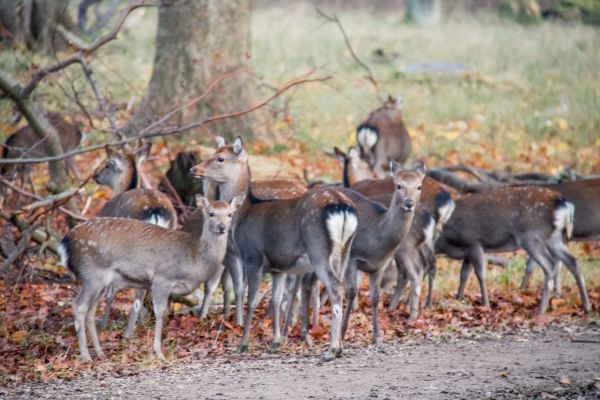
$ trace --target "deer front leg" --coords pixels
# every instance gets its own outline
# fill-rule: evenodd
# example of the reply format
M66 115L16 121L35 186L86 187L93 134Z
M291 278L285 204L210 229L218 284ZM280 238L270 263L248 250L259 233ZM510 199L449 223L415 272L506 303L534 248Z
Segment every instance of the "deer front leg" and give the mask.
M244 352L248 351L248 346L253 316L254 312L259 300L258 294L262 275L262 269L260 265L247 263L248 289L248 297L247 304L248 308L244 325L243 334L239 349L240 352Z
M380 286L380 280L383 272L383 268L381 268L376 272L367 274L369 275L370 296L371 302L372 321L373 329L373 342L378 350L383 351L383 342L379 332L378 315L379 294Z
M155 318L155 330L154 335L153 350L157 358L164 361L165 357L162 351L162 333L165 315L168 307L168 290L160 286L152 286L152 299Z
M272 296L273 318L272 328L273 330L273 338L272 349L275 353L279 350L281 339L280 325L281 305L283 298L283 294L285 287L286 273L272 273Z
M525 270L520 287L520 290L525 290L528 288L530 279L536 265L536 263L532 257L530 257L527 261Z
M282 336L285 341L288 336L290 325L293 325L292 318L293 320L293 311L295 306L297 294L300 288L301 277L297 275L294 278L293 284L288 294L288 297L285 314L285 318L283 332Z
M233 282L231 276L227 270L222 272L220 284L222 288L223 294L223 313L225 317L228 317L230 313L231 303L231 293L233 290Z
M219 267L205 283L204 296L203 302L199 314L198 314L195 309L194 314L197 315L200 319L204 319L207 317L209 310L213 294L217 287L223 273L224 269L223 265L220 265Z
M238 252L234 245L229 244L224 263L232 279L235 297L236 309L236 325L241 326L243 325L243 313L244 305L243 307L244 287L244 268Z
M490 304L487 291L485 279L485 269L486 265L485 256L482 246L477 245L471 249L470 254L470 258L480 285L480 289L482 298L482 302L484 307L490 307Z
M460 276L460 282L458 290L456 297L459 301L464 299L464 293L467 281L469 276L473 269L472 264L468 256L465 256L461 267Z
M139 315L142 308L144 299L147 290L137 289L135 292L135 299L133 303L132 308L130 312L128 323L124 336L125 339L130 339L135 331L136 326Z
M388 310L394 310L397 308L402 296L404 289L406 285L408 276L407 272L407 268L399 254L397 253L394 257L397 270L397 278L396 287L393 294Z
M352 312L352 308L350 305L353 303L358 291L357 282L355 278L357 268L355 260L349 260L348 267L346 273L346 290L347 306L344 313L341 331L341 337L344 338L348 327L349 323L350 316Z
M110 316L110 313L116 292L113 286L112 285L108 287L108 289L106 293L106 300L102 318L100 326L102 330L106 330L108 325L108 321Z

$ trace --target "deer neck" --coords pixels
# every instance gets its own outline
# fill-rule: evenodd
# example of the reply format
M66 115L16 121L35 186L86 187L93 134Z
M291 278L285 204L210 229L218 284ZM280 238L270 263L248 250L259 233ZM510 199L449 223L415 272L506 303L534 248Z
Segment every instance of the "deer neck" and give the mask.
M140 188L140 181L138 171L136 166L134 162L133 162L128 169L124 172L122 177L119 181L117 185L113 189L114 196L126 191Z
M242 194L246 194L249 189L250 183L250 171L247 161L242 168L241 171L236 180L220 183L217 185L218 189L218 199L224 201L229 202L235 197Z
M399 237L403 238L410 228L415 211L408 212L403 208L401 199L395 191L391 202L381 222L380 231L384 237L394 238L394 239Z
M196 242L194 246L197 250L197 256L201 259L213 263L221 263L224 258L226 250L226 242L229 234L218 235L210 231L209 227L208 218L205 217L202 233L200 237L194 236Z

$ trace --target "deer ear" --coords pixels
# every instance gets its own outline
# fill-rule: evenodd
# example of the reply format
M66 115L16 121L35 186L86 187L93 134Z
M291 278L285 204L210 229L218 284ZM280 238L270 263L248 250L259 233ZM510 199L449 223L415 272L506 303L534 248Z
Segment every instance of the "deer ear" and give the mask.
M147 159L150 153L151 145L151 143L147 143L139 147L135 152L135 158L136 162L138 165L140 164Z
M389 165L389 169L392 174L394 174L402 169L401 165L392 159L391 158Z
M218 148L224 147L227 144L225 138L219 135L216 135L215 137L216 143Z
M353 159L358 158L359 158L359 155L358 150L354 147L350 147L348 150L348 157Z
M423 161L419 160L416 164L414 171L424 176L426 172L426 169Z
M246 161L247 159L247 154L244 148L242 138L239 136L237 136L233 143L233 151L236 156L242 161Z
M237 209L242 205L244 201L246 196L243 194L235 197L230 201L230 205L232 208Z
M390 94L388 94L388 100L386 101L393 103L397 102L396 101L396 99Z
M204 209L206 209L210 204L209 200L204 196L200 194L196 194L195 198L197 206L198 207Z
M334 146L334 154L335 156L339 161L343 163L344 162L346 158L346 154L340 149L336 146L335 148Z

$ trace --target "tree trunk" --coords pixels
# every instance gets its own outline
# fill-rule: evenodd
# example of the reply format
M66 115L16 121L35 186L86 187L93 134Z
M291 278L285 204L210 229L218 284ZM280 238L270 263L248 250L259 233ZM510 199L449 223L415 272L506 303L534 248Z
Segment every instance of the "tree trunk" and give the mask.
M128 127L127 133L131 135L168 111L203 93L211 82L227 73L251 68L250 35L250 0L171 0L160 2L159 16L153 74L146 94ZM245 73L222 81L209 96L196 106L184 111L172 119L170 123L185 123L213 115L243 110L256 103L256 86L249 74ZM265 138L269 117L266 110L258 110L244 116L213 123L207 126L212 132L231 138L240 134L247 138L258 137Z
M68 0L0 0L0 24L6 28L10 35L2 35L0 41L15 41L26 46L30 50L49 54L65 48L67 44L64 38L57 32L56 28L60 23L68 29L73 27L72 20L68 12Z

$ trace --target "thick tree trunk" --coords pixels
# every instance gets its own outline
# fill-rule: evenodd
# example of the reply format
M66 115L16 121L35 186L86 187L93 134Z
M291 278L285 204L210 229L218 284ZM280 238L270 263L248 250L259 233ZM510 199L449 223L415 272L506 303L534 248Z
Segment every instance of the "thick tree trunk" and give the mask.
M131 135L174 107L202 94L211 82L229 72L250 68L251 53L250 48L250 0L171 0L162 2L160 6L153 74L146 94L127 131ZM247 72L222 81L208 97L198 105L175 116L171 123L183 123L218 114L243 110L256 103L255 85ZM211 131L230 138L237 135L265 138L269 118L266 110L259 110L247 115L214 123L207 126ZM198 130L203 136L206 132Z
M73 27L72 20L68 12L68 6L69 0L0 0L0 22L8 31L10 35L2 35L0 41L15 41L34 51L49 53L64 49L66 45L65 39L57 32L56 28L60 23L68 29Z

